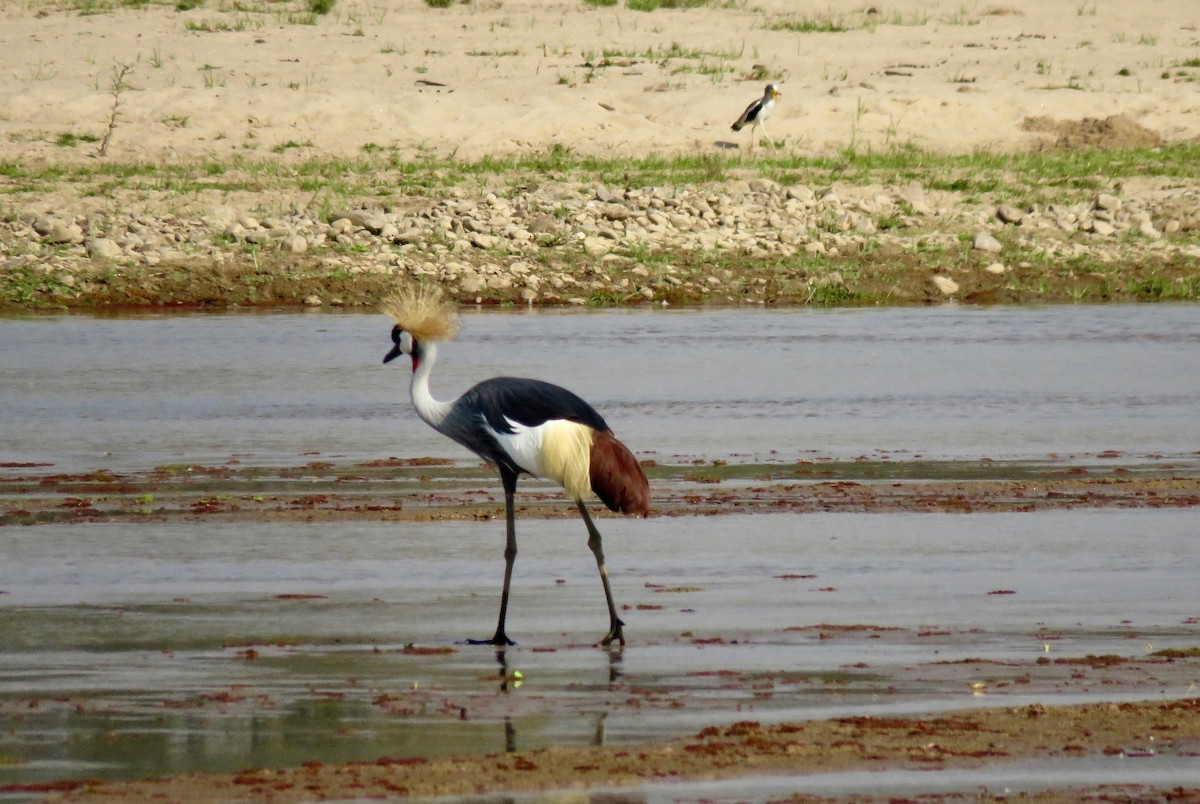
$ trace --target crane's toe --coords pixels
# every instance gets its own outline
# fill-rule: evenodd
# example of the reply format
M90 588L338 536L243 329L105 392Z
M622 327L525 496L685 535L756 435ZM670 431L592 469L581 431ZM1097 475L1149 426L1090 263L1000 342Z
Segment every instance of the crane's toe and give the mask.
M619 619L615 619L608 633L596 646L605 647L611 646L614 641L623 647L626 643L623 633L623 627L624 623Z

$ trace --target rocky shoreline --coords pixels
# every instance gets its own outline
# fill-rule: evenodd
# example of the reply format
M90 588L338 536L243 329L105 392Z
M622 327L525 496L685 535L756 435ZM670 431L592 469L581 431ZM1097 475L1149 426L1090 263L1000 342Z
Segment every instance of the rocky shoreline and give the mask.
M290 193L205 194L198 200L161 204L150 196L106 209L71 211L88 205L80 200L50 208L34 200L0 220L0 306L9 310L161 306L371 306L400 277L437 281L461 302L606 306L628 304L907 304L957 300L982 303L1193 299L1200 295L1200 184L1191 181L1131 180L1107 192L1077 193L1070 202L1021 205L911 184L782 183L766 178L734 179L718 183L622 188L568 181L536 183L532 187L511 190L453 187L430 195L367 199L350 206L317 211Z

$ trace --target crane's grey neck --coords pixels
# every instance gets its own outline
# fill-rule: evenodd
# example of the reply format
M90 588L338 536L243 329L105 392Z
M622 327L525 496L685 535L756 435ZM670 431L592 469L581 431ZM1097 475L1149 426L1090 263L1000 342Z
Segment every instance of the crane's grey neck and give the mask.
M429 378L436 359L436 345L432 342L418 342L414 340L413 347L413 371L410 383L410 392L413 403L421 419L436 429L440 429L440 425L444 421L454 402L442 402L434 399L429 388Z

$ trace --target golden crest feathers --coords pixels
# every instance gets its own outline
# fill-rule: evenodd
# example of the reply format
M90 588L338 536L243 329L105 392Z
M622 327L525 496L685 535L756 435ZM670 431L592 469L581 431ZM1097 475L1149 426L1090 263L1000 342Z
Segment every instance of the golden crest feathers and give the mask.
M459 327L458 313L454 303L445 299L441 287L434 285L413 283L406 285L384 299L379 309L393 320L395 324L418 340L447 340L453 338Z

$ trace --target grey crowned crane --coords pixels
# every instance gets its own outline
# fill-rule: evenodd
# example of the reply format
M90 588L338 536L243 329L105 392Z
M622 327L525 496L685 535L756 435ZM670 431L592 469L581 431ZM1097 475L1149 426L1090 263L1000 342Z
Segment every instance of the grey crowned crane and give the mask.
M393 346L382 362L387 363L403 354L412 358L410 393L417 414L429 425L498 468L504 491L506 520L505 572L496 635L480 642L499 646L513 645L506 634L505 623L512 573L517 551L514 512L514 496L518 479L523 473L556 480L574 500L589 534L588 545L596 560L609 612L610 629L599 645L625 644L605 565L600 534L590 516L584 499L595 495L613 512L646 516L649 511L649 488L645 473L628 448L617 439L597 411L577 395L556 385L533 379L498 377L480 382L452 401L438 401L430 393L429 378L437 357L436 342L454 337L459 325L454 305L445 300L437 287L410 284L384 301L381 309L395 322L391 334Z
M774 83L766 85L763 96L749 104L736 121L731 126L732 131L737 132L747 125L751 125L751 149L754 145L754 136L759 125L763 126L768 142L772 142L765 128L765 122L772 112L775 104L775 100L781 93Z

